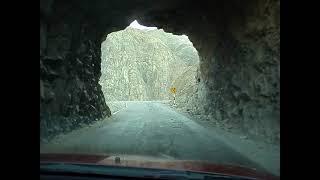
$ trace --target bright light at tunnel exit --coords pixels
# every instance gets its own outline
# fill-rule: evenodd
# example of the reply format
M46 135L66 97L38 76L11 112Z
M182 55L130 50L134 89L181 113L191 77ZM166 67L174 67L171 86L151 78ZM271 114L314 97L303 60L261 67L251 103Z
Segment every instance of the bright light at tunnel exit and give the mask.
M134 21L130 23L129 27L130 27L142 30L154 30L159 28L156 27L150 27L144 26L140 24L139 24L137 20L134 20ZM188 36L184 34L182 34L181 37L186 38L188 38Z
M156 27L150 27L144 26L139 24L137 20L135 20L128 26L130 27L143 30L154 30L158 28Z

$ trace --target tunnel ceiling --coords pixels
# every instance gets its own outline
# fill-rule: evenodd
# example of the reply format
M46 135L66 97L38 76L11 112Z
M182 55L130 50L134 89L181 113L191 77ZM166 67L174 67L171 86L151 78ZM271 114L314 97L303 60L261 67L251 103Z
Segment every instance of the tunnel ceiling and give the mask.
M96 25L104 36L111 32L123 29L136 19L142 24L148 26L154 26L165 29L167 32L171 32L177 34L187 34L193 40L198 39L194 36L203 36L208 33L208 28L215 28L215 31L221 31L226 30L226 26L232 21L243 22L245 15L244 13L255 13L251 11L250 6L243 6L242 3L255 5L257 3L252 0L247 3L243 3L241 0L219 1L198 1L184 0L156 1L134 0L129 1L109 0L108 1L102 0L82 0L78 1L74 0L65 1L53 0L49 0L40 2L40 14L49 19L58 21L69 13L80 11L86 18L90 19L91 23ZM60 13L60 16L55 15Z

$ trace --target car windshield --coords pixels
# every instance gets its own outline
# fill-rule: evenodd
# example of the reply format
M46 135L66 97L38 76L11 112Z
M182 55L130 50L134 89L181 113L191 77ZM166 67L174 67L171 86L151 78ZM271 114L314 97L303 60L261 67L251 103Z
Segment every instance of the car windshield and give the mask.
M280 0L270 1L211 1L205 2L176 0L168 2L160 1L134 0L126 2L112 0L52 1L40 1L40 154L85 154L130 157L137 161L182 161L199 162L250 168L280 176L280 4Z

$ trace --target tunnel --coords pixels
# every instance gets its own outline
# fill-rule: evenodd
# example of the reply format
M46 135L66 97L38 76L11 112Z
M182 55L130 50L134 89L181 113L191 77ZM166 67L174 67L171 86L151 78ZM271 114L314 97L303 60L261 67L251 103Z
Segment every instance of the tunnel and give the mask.
M250 136L272 143L280 143L280 0L274 0L258 1L254 0L204 1L179 0L161 1L132 0L123 2L118 0L42 0L40 6L40 140L73 130L84 124L89 124L113 115L106 101L99 80L102 74L101 69L101 45L109 33L125 29L134 19L146 26L157 27L178 35L187 35L199 54L199 72L195 80L198 84L194 99L189 107L196 114L200 114L213 121L221 122L234 129L238 129Z

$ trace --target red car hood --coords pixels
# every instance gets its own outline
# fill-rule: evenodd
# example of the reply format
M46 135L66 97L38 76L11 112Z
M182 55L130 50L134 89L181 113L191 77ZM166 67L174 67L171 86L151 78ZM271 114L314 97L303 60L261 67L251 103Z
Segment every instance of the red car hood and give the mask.
M109 165L127 167L150 168L162 169L179 170L185 170L197 172L208 173L219 173L229 175L235 175L248 177L252 178L263 179L279 179L281 178L269 174L256 171L256 170L243 167L228 165L220 165L203 161L185 160L175 160L159 159L151 157L143 156L122 156L124 155L116 156L100 155L78 154L40 154L40 162L52 162L75 163L103 165ZM115 159L116 157L120 157L120 163L116 162Z

